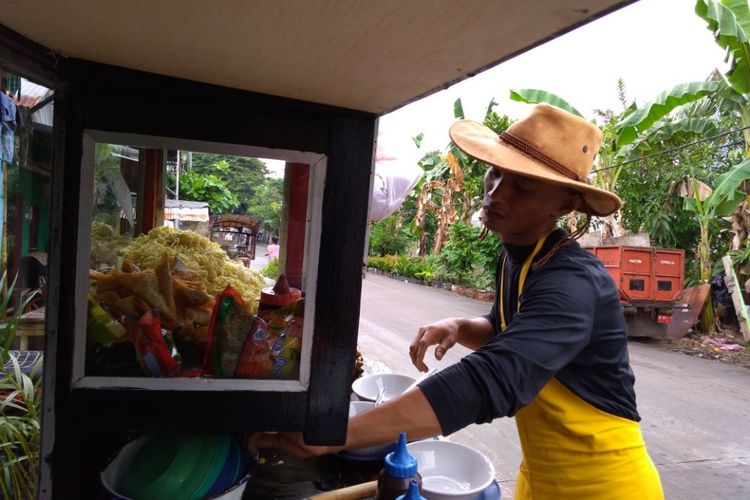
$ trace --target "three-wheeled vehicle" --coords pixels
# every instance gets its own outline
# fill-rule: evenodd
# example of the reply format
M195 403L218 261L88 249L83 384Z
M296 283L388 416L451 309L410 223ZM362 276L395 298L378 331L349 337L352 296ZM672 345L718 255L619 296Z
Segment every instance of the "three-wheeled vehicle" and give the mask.
M253 217L247 215L231 214L225 214L218 217L211 227L211 240L219 244L226 252L230 258L240 261L248 268L251 262L255 257L256 240L260 225L260 221Z

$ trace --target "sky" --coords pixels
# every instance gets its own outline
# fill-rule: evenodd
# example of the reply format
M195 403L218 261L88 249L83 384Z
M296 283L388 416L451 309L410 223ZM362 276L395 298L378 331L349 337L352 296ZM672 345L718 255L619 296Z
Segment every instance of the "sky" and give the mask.
M590 23L456 85L381 117L379 141L393 156L419 159L425 152L444 148L449 142L447 131L453 120L453 103L460 96L466 118L482 121L487 106L493 96L499 104L494 110L518 119L529 113L531 105L509 101L509 89L535 88L549 91L565 99L587 118L593 118L592 110L609 108L619 112L622 108L617 95L617 78L624 78L627 99L641 103L648 102L661 92L681 83L704 80L714 68L725 69L724 53L714 40L704 21L694 13L695 0L642 0ZM424 132L422 148L418 151L410 138Z
M681 83L704 80L714 68L726 69L723 52L715 42L704 21L694 13L695 0L641 0L633 4L557 38L482 73L381 117L379 125L379 146L387 156L393 156L413 164L428 151L445 148L449 141L447 131L453 120L453 103L460 96L466 118L482 121L487 106L493 97L499 104L495 109L498 113L521 119L530 109L530 105L509 101L509 89L535 88L549 91L565 99L586 117L591 118L595 108L621 110L617 92L617 80L624 79L627 98L640 104L650 101L661 92ZM411 138L421 133L425 134L421 149L417 149ZM283 166L267 160L268 167L275 171Z

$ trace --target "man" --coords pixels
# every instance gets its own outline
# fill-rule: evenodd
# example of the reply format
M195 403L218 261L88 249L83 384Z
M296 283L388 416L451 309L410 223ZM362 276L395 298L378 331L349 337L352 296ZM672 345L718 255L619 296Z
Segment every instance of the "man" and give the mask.
M451 433L471 423L483 423L502 416L515 416L523 453L516 484L516 498L555 499L662 499L659 475L647 453L638 422L633 375L628 359L626 333L617 288L601 263L573 240L584 233L592 215L605 216L619 209L622 202L616 195L592 186L586 181L603 136L596 126L553 106L537 105L531 113L499 136L483 125L463 119L450 127L452 141L467 154L490 165L486 174L482 220L486 229L500 235L505 249L498 262L496 300L489 315L477 318L449 318L421 328L409 351L416 368L426 372L424 357L428 347L435 346L435 356L439 361L456 342L476 351L420 383L418 388L350 420L345 447L306 447L297 433L253 437L256 446L276 446L304 456L393 441L400 430L413 439ZM557 220L575 210L587 216L586 226L570 235L557 228Z

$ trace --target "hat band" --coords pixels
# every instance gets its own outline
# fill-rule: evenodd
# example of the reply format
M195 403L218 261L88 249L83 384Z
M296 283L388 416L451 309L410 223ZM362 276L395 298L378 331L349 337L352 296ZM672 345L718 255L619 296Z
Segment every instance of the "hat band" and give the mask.
M513 135L507 132L501 132L499 135L500 140L507 143L511 146L525 154L540 162L562 175L573 180L580 182L588 183L587 179L582 179L575 173L563 165L547 155L528 142Z

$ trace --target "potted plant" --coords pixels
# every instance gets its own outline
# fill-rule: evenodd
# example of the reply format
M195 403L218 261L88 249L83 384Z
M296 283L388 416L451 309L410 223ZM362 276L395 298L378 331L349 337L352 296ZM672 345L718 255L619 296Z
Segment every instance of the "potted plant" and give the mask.
M3 370L0 374L0 498L35 498L38 484L38 468L40 448L41 414L41 377L37 376L41 368L41 357L30 374L24 373L15 355L10 350L16 335L16 329L21 315L36 293L23 294L17 307L11 310L10 303L16 283L15 279L0 296L0 318L4 318L0 327L0 362L3 366ZM5 290L6 278L5 273L0 280L0 290Z

